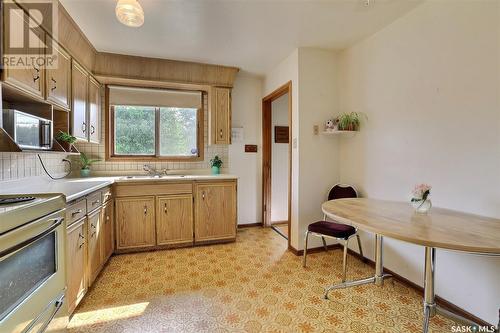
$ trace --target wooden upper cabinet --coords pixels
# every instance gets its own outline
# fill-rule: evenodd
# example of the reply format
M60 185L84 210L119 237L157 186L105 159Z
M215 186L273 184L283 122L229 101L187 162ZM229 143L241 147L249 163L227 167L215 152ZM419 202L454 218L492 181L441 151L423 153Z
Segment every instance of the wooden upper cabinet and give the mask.
M100 92L100 84L93 78L89 75L88 88L88 105L87 103L88 111L88 118L89 142L94 143L100 143L100 103L101 99Z
M209 113L210 135L210 144L231 144L231 89L223 87L212 87L209 92Z
M88 285L86 270L87 264L86 224L86 218L84 218L79 221L71 225L67 230L67 246L66 257L67 287L66 296L70 313L72 313L76 306L87 291Z
M19 90L23 93L31 96L38 100L44 100L44 87L45 83L44 78L45 72L43 66L35 65L28 68L10 69L8 65L5 68L2 75L2 79L6 84ZM33 49L29 49L29 43L25 42L23 47L19 47L19 53L25 54L36 57L45 55L44 49L46 34L42 29L34 29L29 31L37 38L31 38L30 42L32 46L36 46L40 51L36 54L31 54ZM16 29L16 31L11 31L4 16L2 31L3 35L4 49L7 49L11 39L14 41L24 41L24 38L22 29ZM21 8L19 11L11 11L12 15L22 14ZM19 18L22 20L27 20L26 16ZM6 16L6 11L2 14Z
M204 182L195 184L195 233L195 242L212 240L233 239L236 237L236 222L237 202L236 181L228 181L226 182Z
M192 199L192 194L187 195L174 195L158 197L156 199L157 208L156 219L156 229L157 245L163 245L187 243L193 243L193 220L192 216L193 212Z
M57 66L46 69L46 100L54 104L55 106L67 111L71 110L71 58L67 52L59 45L54 41L52 41L56 56L57 56ZM47 40L51 37L47 36Z
M115 202L116 207L115 216L116 220L117 240L117 249L126 249L141 248L155 246L156 241L155 222L155 199L152 197L141 197L117 198Z
M76 62L72 60L72 95L73 99L71 116L72 122L72 134L78 139L88 141L87 107L88 89L88 74L83 67L82 67Z
M102 233L102 240L101 244L102 252L101 250L102 258L103 263L107 261L114 251L114 225L113 202L111 199L103 208L102 225L103 227L101 231Z

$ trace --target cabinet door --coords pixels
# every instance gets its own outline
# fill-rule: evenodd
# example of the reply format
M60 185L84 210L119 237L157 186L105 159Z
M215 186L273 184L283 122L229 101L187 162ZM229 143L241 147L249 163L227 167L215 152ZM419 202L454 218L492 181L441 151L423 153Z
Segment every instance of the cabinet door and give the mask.
M45 72L43 67L35 63L31 66L26 66L27 68L10 69L7 64L3 72L3 80L9 85L16 88L24 93L41 100L44 100L44 78ZM24 29L20 29L10 30L5 17L4 22L5 32L1 32L4 36L4 48L8 49L9 44L14 46L19 51L15 53L28 55L30 57L36 57L45 55L44 49L46 33L40 29L29 30L32 35L28 43L22 34ZM11 11L11 15L19 15L18 19L13 17L10 19L26 20L25 16L20 8L20 10ZM28 48L31 45L41 50L36 54L31 54L33 49ZM23 46L16 46L20 41L24 41ZM7 15L5 10L3 15Z
M195 184L195 242L199 241L225 239L235 238L236 234L236 182L218 182L216 183L199 183Z
M87 97L88 74L79 64L74 61L72 63L72 94L73 98L72 111L72 134L78 139L87 141L88 139L87 109Z
M103 209L102 224L103 225L102 232L102 247L101 245L102 251L102 259L103 265L107 261L114 251L114 233L113 204L112 200L105 205Z
M93 78L89 76L88 87L88 117L89 127L88 125L89 133L89 141L93 143L100 143L100 111L101 107L100 102L100 84Z
M191 195L173 195L171 196L157 197L156 231L157 239L157 245L161 245L187 243L193 243L193 218L192 220L193 209L192 204L193 200Z
M66 293L69 310L71 314L86 292L88 288L86 271L87 261L86 227L86 218L83 219L71 225L67 230L67 249L66 253L67 281L67 293Z
M46 72L46 99L62 109L69 111L71 107L70 103L71 83L71 58L65 50L54 41L52 41L55 52L56 50L57 60L57 66L54 68L48 68Z
M115 203L116 207L117 239L117 249L125 249L147 247L155 246L155 224L154 197L131 197L129 198L117 198Z
M211 135L212 135L211 142L214 144L231 144L231 89L218 87L213 87L211 93L211 105L210 116L212 131Z
M101 210L99 209L88 216L88 266L89 286L91 285L99 273L102 265L101 245Z

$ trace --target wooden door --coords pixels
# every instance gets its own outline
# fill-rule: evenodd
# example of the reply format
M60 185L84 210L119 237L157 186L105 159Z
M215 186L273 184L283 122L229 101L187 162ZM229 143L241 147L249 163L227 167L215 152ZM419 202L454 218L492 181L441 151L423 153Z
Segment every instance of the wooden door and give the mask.
M67 290L66 294L69 310L71 314L86 292L88 287L86 270L87 264L86 224L86 218L84 218L79 221L71 225L67 230L67 249L66 254Z
M193 203L192 195L172 195L170 196L157 197L156 231L157 241L157 245L161 245L187 243L193 243L193 217L192 219L193 210L192 201Z
M195 242L200 241L226 239L231 239L236 237L236 207L237 201L236 186L236 182L232 181L222 182L198 183L195 184Z
M59 45L54 41L52 41L55 52L57 56L57 65L53 68L48 68L46 71L46 99L51 102L57 107L69 111L71 107L70 99L71 89L71 58L67 52ZM47 37L47 39L51 37Z
M103 227L102 232L102 241L101 245L102 251L101 250L102 255L102 259L103 265L107 261L114 251L114 227L113 200L107 202L103 208L102 213L103 211L102 222Z
M88 243L88 268L89 286L91 285L99 273L102 265L101 244L101 210L99 209L91 213L88 217L88 237L87 235Z
M88 117L89 127L88 125L89 133L89 141L93 143L100 143L100 111L101 107L100 100L101 100L100 93L100 84L93 77L89 76L88 87L88 105L87 103L88 111Z
M231 88L212 87L211 114L210 114L212 125L212 143L217 144L231 144Z
M44 67L35 63L30 67L28 63L26 68L11 69L6 65L3 74L3 81L10 86L14 87L26 94L40 100L44 100L44 79L45 71ZM2 31L4 43L4 49L8 49L9 44L15 46L17 50L16 53L23 54L36 58L45 56L44 50L46 34L42 29L30 29L30 33L34 34L34 38L30 38L29 43L24 40L23 29L16 29L11 32L8 22L4 16L4 24L5 32ZM36 54L30 54L32 51L30 45L41 50ZM18 11L11 11L11 15L17 15L22 13L21 9ZM24 46L19 46L15 45L20 41L24 41ZM26 21L28 17L24 16L17 19ZM5 10L3 15L7 15ZM16 19L12 17L11 19Z
M154 246L156 242L155 231L155 204L154 197L143 197L117 198L115 203L116 205L116 215L115 215L117 227L117 249L124 249L148 247Z
M73 99L72 110L72 134L78 139L88 141L87 107L88 89L88 74L80 65L73 60L72 63L72 95Z

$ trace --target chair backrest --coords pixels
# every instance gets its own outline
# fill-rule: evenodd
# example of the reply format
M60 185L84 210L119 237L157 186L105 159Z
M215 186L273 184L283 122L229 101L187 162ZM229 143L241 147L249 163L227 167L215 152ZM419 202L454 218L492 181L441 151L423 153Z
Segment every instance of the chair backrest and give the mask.
M330 191L328 196L328 200L332 200L346 198L357 198L358 196L356 189L353 186L344 184L335 184Z

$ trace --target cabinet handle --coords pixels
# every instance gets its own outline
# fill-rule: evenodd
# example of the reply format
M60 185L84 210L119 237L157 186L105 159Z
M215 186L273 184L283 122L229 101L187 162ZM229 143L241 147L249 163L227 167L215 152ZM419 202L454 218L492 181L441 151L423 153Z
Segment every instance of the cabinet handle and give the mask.
M82 241L79 245L79 248L83 248L82 247L85 243L85 238L80 232L79 235L79 239L82 239Z
M95 229L96 228L94 224L92 222L91 224L91 228Z
M95 132L95 128L92 124L91 126L91 134L94 134Z
M41 77L37 74L38 75L33 77L33 81L35 82Z
M96 200L92 202L91 205L93 206L100 203L100 200Z
M109 221L110 219L109 215L106 215L106 221Z
M144 215L147 215L147 207L145 204L144 209Z
M82 209L78 209L78 210L72 212L71 215L73 217L78 214L82 213Z
M167 205L165 202L164 207L164 212L166 215L167 211Z
M84 121L82 124L82 132L85 133L86 131L86 124Z
M205 200L205 192L202 192L202 199Z
M52 86L51 91L53 91L57 89L57 82L52 76L51 80L53 83L53 88Z
M96 232L94 232L96 231L92 232L91 237L92 238L95 236Z
M220 129L220 137L222 140L223 136L223 131L224 130Z

